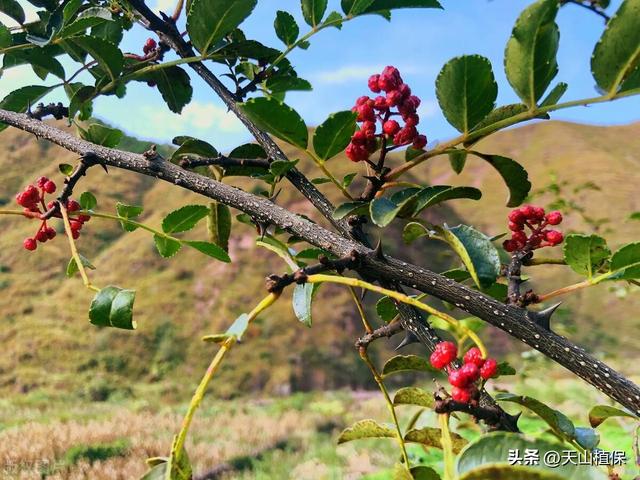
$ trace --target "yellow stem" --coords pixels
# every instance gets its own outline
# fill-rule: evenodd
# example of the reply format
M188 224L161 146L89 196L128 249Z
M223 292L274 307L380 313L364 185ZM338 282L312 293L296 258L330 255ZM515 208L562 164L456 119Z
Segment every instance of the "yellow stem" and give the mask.
M444 476L445 480L455 480L454 463L454 457L452 441L449 428L449 414L438 414L441 431L441 440L444 456Z
M366 332L369 334L373 332L373 328L367 319L362 303L359 298L354 288L350 286L349 290L358 310Z
M384 383L382 378L368 356L367 349L364 347L360 347L359 352L360 356L370 369L375 380L384 396L386 405L392 417L396 430L397 439L402 455L406 467L409 468L409 460L404 440L395 409L395 408Z
M543 302L549 299L579 290L597 284L589 280L584 281L558 289L545 294L537 296L537 302Z
M62 217L72 256L76 264L84 284L86 288L98 292L100 289L92 285L89 279L81 259L74 241L71 227L67 211L65 207L62 203L58 202L59 207Z
M451 325L460 330L470 337L482 353L483 358L487 358L487 350L480 338L474 332L458 322L458 320L451 316L413 298L396 291L383 288L355 278L334 276L323 274L315 274L308 277L306 282L313 283L321 283L325 282L342 284L349 286L362 288L388 296L400 302L411 305L428 313L442 319Z
M181 454L186 438L196 410L202 402L208 386L220 366L223 359L226 354L233 346L236 342L236 337L229 337L224 342L212 360L194 394L182 423L181 429L177 437L175 448L177 455ZM248 314L247 324L249 324L263 311L272 305L278 298L280 294L270 293Z

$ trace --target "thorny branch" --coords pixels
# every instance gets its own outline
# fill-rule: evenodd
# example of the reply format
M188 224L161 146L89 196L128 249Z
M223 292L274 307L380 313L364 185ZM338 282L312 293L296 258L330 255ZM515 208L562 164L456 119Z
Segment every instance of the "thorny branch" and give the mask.
M483 421L488 426L490 430L496 430L500 429L502 418L501 412L493 407L485 407L477 404L456 402L443 391L438 391L434 394L435 402L435 412L439 414L449 414L455 412L465 413L479 420ZM512 417L515 424L520 414L513 416Z
M179 165L184 168L194 168L202 166L218 166L223 168L234 167L255 167L268 169L270 162L265 159L248 159L232 158L222 155L212 158L190 157L188 156L180 160Z

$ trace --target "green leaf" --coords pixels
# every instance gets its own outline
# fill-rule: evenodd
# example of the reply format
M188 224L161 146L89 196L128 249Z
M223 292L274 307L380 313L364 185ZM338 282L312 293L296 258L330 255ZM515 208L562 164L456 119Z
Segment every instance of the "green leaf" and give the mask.
M108 286L97 292L92 301L89 312L90 321L93 325L112 327L131 330L136 329L136 323L133 319L133 314L132 310L135 299L135 291L122 289L115 286Z
M246 332L248 327L249 322L249 318L248 314L244 313L239 316L227 330L224 334L228 337L235 337L239 341L241 341L243 336Z
M193 476L192 467L186 451L183 446L178 452L177 447L177 442L178 436L176 435L173 441L171 452L166 468L166 480L192 480Z
M44 96L52 90L52 87L32 85L20 88L9 93L0 103L0 108L16 112L25 112L29 106L33 105ZM9 125L0 122L0 131L6 129Z
M393 402L394 405L399 405L403 404L408 405L416 405L432 409L435 403L434 398L432 393L426 391L416 387L405 387L397 391L394 397Z
M351 184L357 175L358 174L357 172L353 172L348 174L343 177L342 183L343 187L348 188Z
M501 401L506 401L516 403L529 409L545 421L558 436L569 441L575 439L575 427L569 418L560 412L531 397L518 395L507 393L496 394L496 400Z
M523 11L517 20L506 48L505 55L505 69L508 81L524 103L530 107L534 107L558 72L558 68L556 56L559 43L559 34L558 27L555 21L559 5L558 0L538 0Z
M116 147L120 142L123 136L123 132L117 129L108 127L97 123L89 125L88 129L84 129L78 125L76 126L81 137L82 138L90 142L110 148Z
M292 272L297 270L299 266L294 260L292 256L292 252L286 244L275 238L266 234L261 240L256 241L256 245L260 246L269 250L281 257L288 265Z
M182 136L173 138L173 143L181 146L171 155L171 161L175 162L184 156L197 156L207 158L214 158L218 156L218 152L212 145L205 141L192 137Z
M439 74L436 81L436 92L438 101L447 121L461 132L467 133L493 110L497 96L498 88L492 70L490 61L484 57L477 55L466 55L454 58L445 64Z
M95 196L90 192L84 192L80 195L79 202L83 210L90 210L94 209L97 205L97 200Z
M397 355L388 360L383 367L382 374L384 377L394 373L408 371L420 371L433 373L438 371L433 367L431 366L427 358L414 355Z
M592 408L589 412L589 422L592 427L596 428L606 420L613 417L625 417L632 418L636 419L637 417L625 411L618 408L604 405L599 405Z
M24 11L19 2L15 0L0 0L0 11L15 20L21 25L25 23L25 15Z
M559 82L549 93L545 99L541 102L540 106L543 107L554 105L556 105L568 88L568 84L564 82Z
M90 28L108 21L113 22L113 15L109 9L100 7L92 7L85 10L79 14L75 21L65 26L56 34L57 38L66 38L79 33L83 34Z
M373 2L373 0L341 0L341 6L343 11L345 15L349 15L356 16L364 12Z
M79 111L80 112L79 119L82 120L87 120L91 116L92 110L92 106L91 101L96 93L95 87L85 85L79 82L69 83L64 85L65 92L70 101L69 104L69 118L73 119Z
M240 25L251 13L257 4L257 0L193 0L189 9L187 17L187 32L195 48L203 54L208 53L211 48Z
M367 202L359 201L354 202L347 202L340 205L334 210L333 214L333 218L337 220L344 218L349 215L362 214L367 212L369 204Z
M464 225L460 225L456 227L448 228L435 227L438 232L457 254L463 262L478 287L482 288L486 288L494 284L500 272L501 265L498 251L491 241L489 237L469 226Z
M289 12L277 10L276 18L274 22L274 28L277 36L285 45L290 46L297 40L299 33L299 28L293 16Z
M168 108L175 113L181 113L183 108L191 101L193 90L190 81L190 77L184 69L178 66L172 66L155 71L136 79L140 81L150 81L155 82L160 93Z
M122 52L112 43L99 37L87 36L76 36L65 39L62 43L69 44L86 52L97 61L99 65L105 69L111 79L114 80L119 76L122 70L124 62L124 58Z
M68 263L66 270L67 277L71 277L79 271L75 258L72 257ZM78 254L81 261L83 267L93 270L97 269L87 258L80 254Z
M413 480L441 480L440 475L436 471L429 467L425 466L417 466L410 469Z
M322 22L323 17L327 7L327 0L301 0L302 13L305 21L309 26L315 27Z
M595 48L591 60L591 69L597 84L602 90L612 95L621 90L626 90L640 86L640 0L624 0L616 13L608 22L605 30Z
M143 211L143 206L135 206L123 204L119 202L116 205L116 212L119 217L123 217L129 219L138 217ZM123 229L128 232L132 232L138 228L138 226L122 220L120 222Z
M313 139L313 145L315 152L321 159L326 160L333 157L344 150L347 146L356 128L356 120L357 114L350 111L342 111L330 115L320 126L316 128Z
M532 440L520 434L503 432L495 432L482 435L468 445L458 457L457 472L461 479L470 480L488 479L513 480L606 480L607 476L594 467L583 465L575 465L570 462L563 466L560 461L557 466L547 466L543 461L546 453L552 451L557 453L556 458L560 458L567 447L540 439ZM523 457L525 450L535 450L539 452L540 464L535 467L526 467L522 465L514 465L514 470L510 472L511 476L501 473L497 468L509 467L509 450L518 450ZM483 476L479 474L470 474L477 469L486 469ZM541 476L518 476L520 471L532 475L538 472ZM501 476L493 476L494 473Z
M319 284L306 283L304 284L296 284L292 297L292 304L294 312L299 321L308 327L311 327L312 321L312 305L313 299L318 289Z
M449 152L448 156L450 164L455 173L460 174L464 168L465 164L466 164L467 152L466 150L456 150Z
M50 50L43 48L31 48L26 50L20 50L8 53L4 55L3 64L3 69L8 69L17 66L26 64L31 65L35 72L43 81L49 73L63 79L65 78L65 72L62 65L52 54Z
M423 236L431 236L430 231L423 225L417 222L410 222L405 225L402 235L403 241L407 244L409 244Z
M293 145L306 149L308 142L308 133L306 125L298 113L290 107L274 99L261 97L251 99L240 105L244 113L260 128Z
M154 241L157 249L160 255L164 258L171 258L181 249L182 243L179 241L156 234L154 234Z
M202 205L187 205L171 212L163 220L162 225L163 233L170 234L188 231L195 227L195 225L209 214L209 208Z
M563 480L564 478L553 472L548 470L542 470L538 468L515 465L501 465L489 464L474 469L467 472L458 479L463 480L484 480L488 479L497 480Z
M307 80L291 75L278 75L268 78L265 84L267 89L271 91L274 94L290 91L308 91L312 90L312 86Z
M465 199L478 200L482 197L482 193L479 189L472 187L455 187L443 185L435 185L426 187L421 190L416 194L415 199L416 203L415 208L412 213L408 214L410 216L415 216L425 209L445 201L457 199Z
M73 166L69 164L59 164L58 167L59 170L63 175L68 176L72 174L74 170Z
M217 245L213 243L204 241L183 241L183 243L211 257L224 262L229 263L231 260L228 254L224 249Z
M418 429L413 429L407 432L404 437L405 441L416 443L419 443L427 447L433 447L442 449L441 438L442 434L440 429L431 427L426 427ZM468 442L458 434L451 432L452 448L453 452L457 454L463 449Z
M575 438L577 443L586 450L591 451L596 448L600 441L600 437L598 432L592 428L580 427L575 427Z
M396 433L392 428L378 424L375 420L365 419L357 422L350 427L342 431L338 438L337 443L340 444L348 442L353 440L373 438L396 438Z
M498 107L492 111L480 122L475 126L473 130L477 130L489 126L520 114L528 110L526 105L520 103L516 104L511 104Z
M394 219L399 211L398 205L385 197L379 197L372 200L369 207L370 209L370 215L374 224L380 227L385 227Z
M585 276L591 279L597 272L608 260L611 254L604 238L594 235L570 234L565 239L563 249L565 262L577 273Z
M5 25L1 24L0 25L0 48L2 48L3 49L12 45L12 36L10 31Z
M226 251L228 251L228 242L231 231L231 213L229 207L219 202L210 202L210 210L207 218L208 222L207 225L209 234L209 238L211 242L219 246Z
M531 183L528 178L528 172L517 162L509 158L498 155L488 154L484 154L477 152L471 152L475 155L488 162L491 166L495 168L503 179L509 190L509 196L506 207L515 207L521 204L528 195L531 189Z
M514 368L509 364L505 361L506 362L501 362L499 363L497 369L497 376L509 376L514 375L517 373L515 368Z
M622 247L612 255L611 259L610 268L612 274L608 279L617 280L627 280L640 278L640 242L634 242L626 245Z
M442 7L438 1L434 0L374 0L370 6L366 8L365 13L378 12L404 8L436 8L441 9Z
M385 296L376 301L376 311L379 317L384 321L388 323L395 318L398 314L397 306L394 300L387 296Z
M270 171L273 176L277 178L284 176L292 169L293 169L298 162L298 160L291 161L285 160L275 160L270 165Z

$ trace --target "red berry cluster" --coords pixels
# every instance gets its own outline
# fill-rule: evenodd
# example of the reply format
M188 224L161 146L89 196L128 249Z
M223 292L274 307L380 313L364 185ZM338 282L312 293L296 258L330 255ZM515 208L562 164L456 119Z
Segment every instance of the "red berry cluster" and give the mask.
M380 95L375 98L364 96L358 98L352 110L357 113L357 121L362 123L360 129L356 131L346 149L346 154L350 160L356 162L368 160L370 156L378 147L377 138L385 137L396 146L412 144L413 148L420 149L425 148L427 141L426 135L419 135L416 127L419 123L419 117L416 113L421 101L417 96L411 94L411 89L402 79L397 68L388 65L381 74L372 75L367 82L371 92L380 93L384 91L387 95ZM400 117L404 123L402 127L393 117ZM376 133L378 120L381 125L381 133Z
M143 47L143 51L145 55L149 55L152 52L157 48L157 42L152 38L148 38L145 43Z
M563 234L559 231L545 228L550 225L554 226L561 223L563 218L561 212L557 211L553 211L546 214L544 208L538 206L526 205L510 211L508 227L512 232L512 238L503 242L504 249L509 252L520 251L528 251L548 246L555 246L563 242ZM531 231L528 237L525 231L525 226Z
M463 358L464 365L459 369L455 369L450 365L457 357L457 348L455 344L451 342L439 342L436 347L430 358L431 365L438 369L447 369L449 382L452 386L451 395L454 401L462 403L467 403L476 402L479 397L479 391L477 383L480 378L487 380L495 376L498 371L498 366L496 360L491 358L484 359L480 351L476 346L467 351Z
M38 178L35 185L29 185L21 192L16 195L16 201L20 206L24 207L24 215L30 218L40 218L42 221L34 237L28 237L23 242L24 248L31 251L36 250L37 246L37 242L44 243L49 240L53 239L56 235L56 230L48 224L47 220L41 217L46 211L55 207L55 201L50 201L46 206L44 200L45 194L53 194L56 190L56 184L45 176ZM82 214L69 219L73 238L77 239L84 223L90 220L90 216ZM71 199L66 202L66 208L69 213L77 212L81 207L77 201ZM57 211L54 216L61 219L61 214Z

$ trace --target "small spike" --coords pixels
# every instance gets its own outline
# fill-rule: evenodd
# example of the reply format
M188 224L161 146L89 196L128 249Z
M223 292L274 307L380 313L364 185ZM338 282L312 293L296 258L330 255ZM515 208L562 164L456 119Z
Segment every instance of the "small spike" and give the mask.
M396 351L408 345L415 343L420 343L420 341L416 335L409 331L405 331L405 336L401 343L395 348Z
M558 303L540 311L536 312L529 311L527 314L528 318L542 327L550 331L550 320L553 314L562 302Z
M505 412L505 415L509 421L511 425L513 431L518 432L519 430L518 425L518 421L521 415L522 415L522 411L514 415L509 414Z
M386 260L382 247L382 243L380 238L374 250L374 254L375 258L376 258L383 261Z

